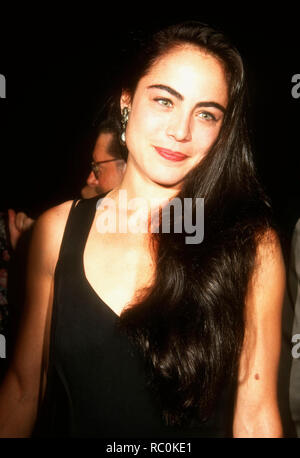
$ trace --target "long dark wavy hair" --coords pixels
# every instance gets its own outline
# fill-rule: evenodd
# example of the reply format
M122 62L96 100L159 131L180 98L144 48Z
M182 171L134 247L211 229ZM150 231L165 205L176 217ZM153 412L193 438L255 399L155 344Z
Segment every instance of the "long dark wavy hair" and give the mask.
M162 233L151 234L156 254L156 273L153 285L142 293L139 299L122 313L120 323L142 351L149 364L150 380L161 402L163 415L167 424L180 424L196 416L203 420L208 419L224 385L236 382L239 360L245 332L245 299L248 285L254 266L257 246L261 237L265 235L272 224L272 218L270 204L256 177L246 123L247 100L244 68L240 55L223 34L202 23L188 22L166 28L154 34L144 46L128 70L129 77L122 86L133 95L139 81L159 58L175 47L190 43L218 59L224 65L229 91L229 102L218 138L206 156L186 177L178 198L204 198L205 218L205 234L203 242L197 245L185 243L186 233ZM118 126L120 127L120 105L115 102L114 108Z

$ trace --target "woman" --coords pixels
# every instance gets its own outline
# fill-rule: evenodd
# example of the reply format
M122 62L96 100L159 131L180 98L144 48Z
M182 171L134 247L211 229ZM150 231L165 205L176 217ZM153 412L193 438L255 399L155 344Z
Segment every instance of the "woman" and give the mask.
M38 411L39 397L42 405L36 431L37 435L90 436L188 436L281 437L281 427L276 398L276 383L280 336L280 319L284 280L284 268L279 241L270 221L270 207L256 179L245 124L245 78L240 56L222 34L198 23L188 23L168 28L155 34L128 70L129 78L124 80L119 106L111 104L128 149L127 168L121 185L98 200L65 203L48 211L37 222L32 245L28 285L27 314L11 368L1 389L1 431L4 436L27 436L32 434ZM181 200L193 198L192 214L197 217L197 198L205 198L205 237L201 244L186 243L187 230L184 225L181 233L175 229L175 222L183 216L175 211L169 233L162 231L162 213L158 229L137 231L142 204L147 202L148 216L156 209L155 201L172 201L175 197ZM99 223L110 218L115 224L126 221L131 231L112 223L113 230L105 232ZM130 208L120 204L120 192L133 204Z

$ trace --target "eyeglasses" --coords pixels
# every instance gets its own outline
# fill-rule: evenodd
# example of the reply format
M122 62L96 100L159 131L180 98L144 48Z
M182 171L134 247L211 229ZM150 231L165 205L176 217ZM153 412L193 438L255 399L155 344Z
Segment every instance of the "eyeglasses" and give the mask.
M121 159L109 159L111 160L98 161L96 162L92 161L91 164L91 168L94 174L96 179L98 179L101 169L100 170L100 165L104 163L119 161Z

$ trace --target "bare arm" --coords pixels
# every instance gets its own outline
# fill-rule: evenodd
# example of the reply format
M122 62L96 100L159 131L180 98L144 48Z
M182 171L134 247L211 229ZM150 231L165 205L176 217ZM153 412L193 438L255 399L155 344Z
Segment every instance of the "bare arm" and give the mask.
M259 244L254 272L250 282L246 302L246 322L245 337L240 361L238 385L234 416L233 433L234 437L250 437L254 438L265 437L282 437L282 429L277 400L277 376L280 352L281 330L281 314L285 283L285 269L279 241L274 232L269 232Z
M53 277L66 220L68 215L71 203L67 202L44 213L36 222L30 249L27 279L27 288L23 319L16 344L13 359L0 388L0 437L26 437L30 436L34 426L37 414L40 391L40 383L45 354L45 334L47 326L47 318L52 307L53 289Z

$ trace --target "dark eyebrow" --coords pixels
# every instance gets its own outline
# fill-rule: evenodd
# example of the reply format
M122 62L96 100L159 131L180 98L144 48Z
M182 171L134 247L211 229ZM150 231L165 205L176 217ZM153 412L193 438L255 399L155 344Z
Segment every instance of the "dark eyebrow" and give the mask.
M210 101L206 101L208 102L201 102L197 103L196 107L214 107L218 109L224 113L226 112L226 110L223 106L216 102Z
M184 97L179 93L170 87L165 85L159 84L155 84L147 87L147 89L155 88L167 91L168 92L172 95L179 99L180 101L184 100Z
M147 87L147 89L155 88L167 91L178 99L182 101L184 100L184 97L179 93L175 90L168 86L160 84L155 84ZM223 106L216 102L210 101L206 101L208 102L201 102L197 103L196 107L214 107L218 109L224 113L226 112L226 110Z

